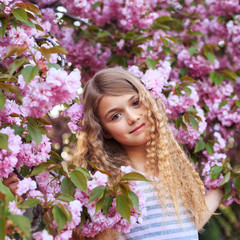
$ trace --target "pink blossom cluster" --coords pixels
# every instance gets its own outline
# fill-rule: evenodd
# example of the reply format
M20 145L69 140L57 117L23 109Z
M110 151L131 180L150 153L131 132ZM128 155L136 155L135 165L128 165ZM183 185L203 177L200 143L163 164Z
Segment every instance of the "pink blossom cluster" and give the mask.
M217 1L211 0L207 0L206 2L209 6L209 10L213 15L222 16L231 16L234 14L240 13L239 12L240 8L238 0L221 0Z
M2 128L0 131L1 134L5 134L8 135L8 151L5 149L0 149L0 178L4 177L8 177L8 176L13 170L17 165L18 161L18 157L17 157L21 149L22 144L21 137L17 135L15 135L14 130L9 127L5 127L7 128Z
M50 140L46 135L42 135L42 140L38 147L37 147L35 142L33 141L30 143L23 143L21 146L21 150L18 154L17 156L18 158L18 162L17 166L20 167L24 165L30 167L36 166L37 165L43 162L46 162L50 157L49 152L50 154L51 148L51 144Z
M135 192L139 198L139 210L135 209L131 213L130 219L130 223L125 219L123 219L116 209L116 199L114 198L112 206L109 211L108 217L101 211L95 214L95 209L96 199L94 202L88 203L88 198L86 194L81 191L77 190L74 196L77 199L87 208L88 213L91 217L91 221L87 220L81 227L80 231L83 236L89 237L93 237L100 232L106 229L111 228L115 229L123 233L127 233L130 231L130 227L137 222L137 220L142 218L145 209L144 206L145 199L141 192L137 191L136 182L132 181L129 182L129 186L133 192ZM88 188L90 194L94 187L101 185L106 185L107 180L107 176L97 171L93 176L92 180L88 182ZM125 168L126 167L122 167L122 172L126 174Z
M40 80L39 76L37 76L27 85L26 85L21 89L24 94L22 108L23 111L29 116L38 118L45 114L49 111L55 106L61 103L70 103L71 100L75 98L76 94L76 90L80 87L80 73L77 69L69 74L65 71L60 69L51 68L47 73L45 81ZM23 84L23 78L20 74L19 78L19 82Z
M80 131L82 127L81 124L81 120L83 116L83 105L75 103L72 106L64 112L64 116L69 116L71 121L67 123L71 131L75 132L79 132Z
M189 69L188 74L192 76L193 77L202 77L208 74L212 71L216 69L218 69L219 63L216 59L214 62L214 64L212 64L207 60L201 56L199 55L196 57L192 56L192 58L189 53L186 49L185 49L178 53L178 61L180 65L180 66L184 66L188 68Z
M2 123L17 124L15 125L20 126L22 121L21 122L21 117L20 117L22 113L20 109L20 106L14 100L6 99L6 102L4 106L4 112L1 108L0 111L0 119L1 123L0 124Z
M198 121L198 129L196 130L190 123L186 122L187 130L187 132L181 125L180 128L177 130L172 123L170 126L174 134L178 140L180 142L186 144L191 148L193 148L196 142L197 141L198 141L200 137L206 129L207 127L207 123L204 114L203 110L199 107L196 107L197 113L196 115L201 118L201 121L195 120Z
M214 86L210 86L207 82L205 82L201 84L201 87L203 91L201 94L201 98L205 103L209 109L208 113L207 114L207 120L211 121L217 118L220 123L224 126L230 127L233 124L239 124L240 122L240 110L239 108L234 111L232 109L234 105L236 100L239 98L235 95L232 99L231 94L232 94L234 90L233 85L232 83L224 82L218 87ZM225 100L228 102L223 106L219 105Z
M76 16L80 16L87 19L94 19L95 23L99 26L103 26L108 23L113 19L118 21L118 26L124 29L130 30L137 26L141 28L145 28L149 27L158 16L156 12L149 11L153 9L152 8L156 7L157 1L136 1L138 0L130 1L116 0L112 1L102 0L100 6L97 0L72 1L61 0L61 2L67 9L70 13ZM93 8L93 4L97 4L97 6Z
M30 178L24 178L23 180L19 181L18 185L17 194L21 196L21 195L25 194L30 190L35 190L37 186L35 181L34 181Z
M55 240L68 239L72 238L72 231L77 228L82 235L88 237L92 237L106 229L113 228L123 233L126 233L130 231L130 227L137 222L141 222L145 209L144 207L145 199L141 192L136 188L137 184L133 181L129 181L129 186L133 192L135 192L139 198L139 210L135 208L131 212L130 223L119 214L116 208L116 198L113 199L112 205L109 211L108 217L101 211L95 213L96 204L98 199L95 200L89 203L89 196L95 187L102 186L107 186L108 176L98 171L96 171L87 182L88 194L78 189L75 190L74 197L75 200L69 202L65 202L58 199L57 198L61 192L61 180L55 179L49 175L49 172L42 173L36 176L36 182L30 178L25 178L21 181L19 181L17 192L20 195L26 194L27 198L31 198L40 199L42 206L50 205L53 207L58 205L60 203L66 207L70 212L72 216L72 220L65 225L59 234L59 235L54 238ZM23 211L18 207L17 203L14 201L9 204L10 211L15 214L22 215ZM50 235L44 230L33 234L33 239L43 239L44 235L48 239L52 239ZM84 207L85 208L91 219L86 220L84 224L79 229L79 224L81 221L81 215ZM129 167L122 167L122 173L126 173L134 171ZM53 222L53 226L58 227L55 219Z
M161 67L159 67L153 70L154 69L148 69L144 75L142 76L141 80L147 89L151 91L152 95L156 98L157 98L161 95L163 87L166 85L167 85L167 81L169 78L170 73L171 71L171 67L169 62L167 61L163 62L162 61Z
M18 207L15 200L11 201L10 201L8 206L9 210L9 212L15 215L23 215L25 211L25 210L18 209L20 208Z

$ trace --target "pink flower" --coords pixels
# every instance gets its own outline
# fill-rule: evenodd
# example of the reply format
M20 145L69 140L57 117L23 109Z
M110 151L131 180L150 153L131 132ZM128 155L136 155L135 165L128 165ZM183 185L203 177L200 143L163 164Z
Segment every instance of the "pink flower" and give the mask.
M70 118L71 122L68 123L69 129L75 132L79 132L81 129L82 128L81 124L81 120L83 116L84 112L83 111L83 105L80 105L76 103L74 103L71 107L64 112L64 116L69 116Z
M47 161L47 158L48 160L50 156L49 154L51 150L51 144L50 140L46 135L42 135L42 140L38 147L36 147L36 145L34 141L33 141L30 143L26 143L22 144L22 148L18 155L18 157L19 161L18 166L27 165L25 166L31 167Z
M71 238L72 236L72 230L69 230L61 232L58 236L56 236L54 240L67 240Z
M17 201L10 201L8 206L10 214L11 213L17 215L23 215L25 211L26 210L21 210L17 207L16 202Z
M77 200L76 200L69 202L69 209L72 215L72 220L70 224L70 228L73 229L77 226L78 226L81 220L81 216L82 206L81 202Z
M32 190L36 189L37 186L35 180L34 182L31 178L27 177L29 178L24 178L23 180L19 181L18 185L17 194L21 196L22 195L26 193L30 190Z
M14 130L9 127L5 127L7 128L2 128L0 131L0 133L8 135L8 151L4 149L0 149L0 160L1 158L0 165L0 178L4 177L8 177L9 173L12 173L14 166L15 168L18 162L17 155L20 152L21 148L21 137L17 135L14 134Z
M32 237L34 238L32 239L39 240L53 240L53 236L49 235L49 232L48 234L47 230L44 229L43 231L39 232L37 232L33 233Z
M162 66L154 70L152 69L147 70L146 72L141 79L141 80L147 89L151 91L154 97L156 98L160 96L163 88L167 83L171 70L170 63L166 61L162 63Z
M27 116L37 117L37 118L41 116L49 111L55 106L61 103L70 103L70 101L76 97L77 90L80 86L80 73L77 69L69 74L65 71L60 69L58 70L54 68L50 68L50 69L47 73L46 81L40 82L39 77L35 77L35 79L30 82L26 88L25 92L25 96L23 98L23 104L22 109L29 115Z

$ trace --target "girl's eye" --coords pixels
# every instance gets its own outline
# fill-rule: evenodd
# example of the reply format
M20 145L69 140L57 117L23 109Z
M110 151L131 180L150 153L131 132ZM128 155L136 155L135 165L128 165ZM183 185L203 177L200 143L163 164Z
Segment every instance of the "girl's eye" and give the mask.
M134 106L138 106L140 103L139 99L137 99L133 101L132 105Z
M113 115L111 119L112 120L117 120L121 115L118 113L117 113Z

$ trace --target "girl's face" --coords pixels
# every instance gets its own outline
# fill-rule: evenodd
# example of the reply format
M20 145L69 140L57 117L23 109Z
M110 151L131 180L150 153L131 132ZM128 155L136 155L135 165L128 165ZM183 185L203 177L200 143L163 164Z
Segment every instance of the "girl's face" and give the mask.
M147 110L145 106L140 103L138 93L132 93L119 96L109 95L105 95L101 100L98 107L98 115L102 124L104 130L104 134L105 138L114 138L118 142L124 147L126 148L128 147L141 146L146 144L147 129L146 125L147 121Z

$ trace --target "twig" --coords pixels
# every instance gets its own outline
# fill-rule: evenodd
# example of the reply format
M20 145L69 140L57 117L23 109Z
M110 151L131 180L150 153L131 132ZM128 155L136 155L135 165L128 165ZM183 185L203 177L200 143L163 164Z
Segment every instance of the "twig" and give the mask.
M24 179L22 175L20 173L16 168L14 168L14 172L20 180L23 180Z
M52 175L54 177L58 177L60 176L56 173L52 171L49 171L50 175Z
M63 15L72 19L76 21L78 21L88 26L91 26L91 24L79 17L74 16L66 12L61 11L57 10L58 12L63 14Z
M169 2L169 4L174 10L176 12L183 17L191 18L195 13L197 11L195 10L192 14L188 15L187 15L179 11L174 4L172 0L167 1Z
M34 207L32 213L33 211L33 218L31 224L31 231L33 231L33 232L37 230L39 227L42 221L42 207L39 205L38 205Z
M59 44L55 41L54 40L47 37L41 37L39 38L35 37L33 38L37 41L35 42L46 41L47 41L51 43L52 43L53 46L59 46ZM63 70L65 66L66 56L63 54L59 54L59 55L61 59L61 67Z

